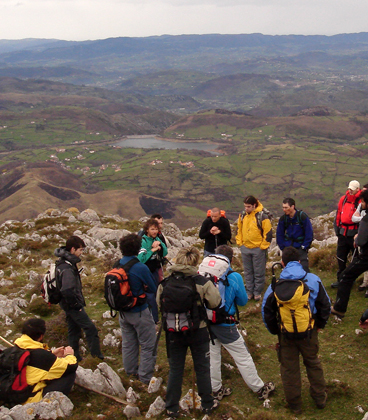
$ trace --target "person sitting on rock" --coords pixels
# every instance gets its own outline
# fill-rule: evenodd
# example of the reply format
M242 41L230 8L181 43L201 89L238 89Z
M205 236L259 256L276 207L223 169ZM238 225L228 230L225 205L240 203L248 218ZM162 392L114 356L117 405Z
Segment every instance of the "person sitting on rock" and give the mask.
M27 399L26 403L31 403L40 401L48 392L58 391L68 396L75 381L78 363L71 346L64 347L60 347L52 351L49 350L47 345L42 342L46 331L46 325L44 320L33 318L24 322L22 329L22 336L15 340L14 344L22 349L30 350L30 360L26 368L26 379L28 384L33 387L31 396Z

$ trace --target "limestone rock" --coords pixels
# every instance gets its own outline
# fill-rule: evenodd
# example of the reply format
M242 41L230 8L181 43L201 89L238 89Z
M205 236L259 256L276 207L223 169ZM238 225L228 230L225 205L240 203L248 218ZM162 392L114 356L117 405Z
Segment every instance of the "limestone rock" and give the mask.
M87 235L93 237L94 239L98 239L102 241L114 241L118 242L121 238L131 233L127 230L124 229L120 230L115 230L107 228L103 228L98 226L94 226L94 227L90 229L87 231Z
M51 392L46 394L40 402L23 405L18 405L14 407L7 413L12 420L32 420L36 418L45 419L56 419L60 417L67 417L71 415L74 407L69 398L60 392Z
M102 362L103 363L98 364L97 368L94 372L90 369L85 369L78 365L76 380L76 384L88 387L88 388L109 394L110 395L116 395L122 398L126 398L126 392L117 373L106 363Z
M188 411L193 408L193 393L192 389L189 389L188 393L180 400L179 404L182 410L187 411ZM195 408L200 410L201 406L201 400L197 392L195 392Z
M12 317L16 318L21 315L25 313L24 312L21 308L27 307L28 303L25 299L18 298L10 299L3 295L0 295L0 318L4 318L8 316L12 316Z
M149 384L148 389L148 393L154 393L159 391L157 390L159 390L163 380L161 377L155 378L157 377L152 377Z
M135 393L135 392L132 387L129 387L127 392L126 394L126 398L127 402L132 403L132 404L136 403L137 399L139 399L139 395Z
M114 336L112 334L108 333L103 340L103 344L104 346L113 347L118 347L120 344L120 340L119 340Z
M145 417L148 418L153 418L159 416L165 409L165 403L162 397L158 396L154 402L150 405L148 412L147 412Z
M139 408L134 406L128 405L127 405L123 411L123 412L128 419L136 417L140 417L141 415Z
M95 211L91 209L87 209L83 211L78 215L78 219L85 222L89 223L94 222L98 222L100 221L99 217Z
M183 236L179 228L173 223L164 223L162 231L165 237L168 236L178 240L182 240L183 238Z

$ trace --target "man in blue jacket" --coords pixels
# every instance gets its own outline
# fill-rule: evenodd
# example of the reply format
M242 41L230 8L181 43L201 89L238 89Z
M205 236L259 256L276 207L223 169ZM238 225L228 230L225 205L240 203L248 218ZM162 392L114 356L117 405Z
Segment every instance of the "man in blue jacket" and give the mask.
M280 217L277 228L276 237L277 244L282 252L285 247L291 246L297 249L299 256L299 260L302 265L304 270L309 273L308 251L313 240L313 229L309 218L305 212L297 210L295 207L295 200L291 198L285 198L283 201L283 207L284 215Z
M275 390L275 385L271 382L264 383L258 374L255 365L242 336L239 332L235 323L225 323L221 324L211 324L211 331L214 341L210 346L210 355L211 383L214 398L220 400L225 396L232 394L232 388L222 386L221 371L221 347L223 346L230 354L233 358L246 384L250 387L253 392L257 393L259 399L267 399L270 393ZM243 280L241 275L231 270L227 277L228 284L225 288L225 310L228 315L234 316L236 312L236 305L242 306L246 305L248 299ZM222 245L216 248L215 252L228 258L231 264L233 256L233 251L231 247L226 245Z
M326 387L322 366L318 356L318 332L325 327L330 314L330 300L319 277L311 273L306 273L298 259L299 255L296 249L292 247L285 247L282 256L282 264L284 268L280 276L280 280L302 280L308 287L310 292L308 301L313 319L314 326L305 338L291 338L280 330L280 317L276 298L271 284L268 288L264 296L262 307L263 322L271 333L279 336L278 353L280 364L280 370L286 399L291 410L298 415L302 412L301 385L301 379L299 361L299 357L301 353L306 368L310 386L310 393L318 409L324 409L327 400Z
M148 384L153 375L156 358L153 354L156 338L155 323L145 298L142 304L134 307L127 311L120 312L119 321L122 332L122 354L124 367L127 374L138 377L141 382ZM146 265L138 261L137 256L141 247L141 238L136 234L130 234L120 239L119 246L123 257L120 261L120 265L124 265L136 257L137 261L129 270L129 283L133 296L140 297L147 291L156 294L157 287L151 272Z

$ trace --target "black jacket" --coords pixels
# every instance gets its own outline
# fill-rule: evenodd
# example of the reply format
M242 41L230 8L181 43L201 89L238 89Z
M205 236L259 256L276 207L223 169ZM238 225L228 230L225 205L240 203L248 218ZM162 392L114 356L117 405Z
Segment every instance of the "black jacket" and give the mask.
M211 217L207 217L202 224L199 234L200 239L205 239L205 243L204 250L209 252L214 253L216 247L220 245L226 245L231 239L231 231L230 224L227 218L222 217L216 222L212 221ZM217 235L213 235L210 231L213 226L217 226L221 233Z
M356 245L360 247L360 254L366 256L364 257L368 257L368 214L366 214L362 219L360 222L359 226L358 235L355 240Z
M82 261L78 257L72 254L65 249L65 246L60 248L56 249L54 253L59 259L56 264L57 268L57 279L60 283L60 288L62 296L60 303L61 308L64 310L68 310L73 309L78 310L86 306L82 291L82 285L79 271L76 264Z

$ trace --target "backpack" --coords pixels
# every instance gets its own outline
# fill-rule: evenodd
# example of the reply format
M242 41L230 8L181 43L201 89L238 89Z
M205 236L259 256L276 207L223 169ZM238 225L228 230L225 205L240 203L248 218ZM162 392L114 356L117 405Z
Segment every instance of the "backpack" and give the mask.
M268 209L264 208L263 209L255 214L255 215L257 226L260 231L262 238L263 236L263 232L262 221L266 218L268 218L271 222L273 219L273 215ZM241 220L242 222L246 214L246 212L244 209L243 212L241 214ZM271 229L271 233L272 235L272 231ZM265 215L266 217L263 216Z
M146 301L146 294L144 293L137 297L133 296L129 281L129 271L133 265L139 262L138 258L133 258L122 266L117 262L114 266L114 268L107 273L105 277L104 295L107 303L110 308L110 313L113 318L117 316L117 312L129 310L135 306L143 305ZM116 311L113 315L113 310Z
M162 325L164 330L171 333L178 332L190 333L199 329L200 321L206 319L205 310L200 296L196 288L195 276L186 276L180 272L175 272L161 281L162 288L162 292L160 296L160 304L162 315Z
M224 218L226 218L226 214L225 210L220 210L220 216ZM207 217L211 217L211 211L213 210L209 209L207 212Z
M309 302L310 290L305 282L305 278L292 280L288 279L283 280L283 279L276 280L276 277L274 273L274 267L279 263L275 263L272 268L272 274L273 274L271 286L277 303L279 318L280 330L288 339L302 339L310 336L312 330L314 325L314 321Z
M30 358L30 351L16 346L6 349L0 353L0 401L11 406L24 403L32 394L32 387L26 382L26 366L28 365Z
M58 276L59 272L57 269L58 262L51 264L49 269L44 276L43 281L41 287L41 294L46 303L51 304L58 304L62 297L60 289L61 289L61 285ZM73 265L69 261L65 260L64 262L70 265Z
M229 284L226 276L232 272L230 266L230 262L228 258L222 255L214 254L216 255L210 255L204 258L198 269L198 273L206 278L209 278L219 290L221 297L221 303L219 307L213 310L207 309L206 308L208 320L213 324L230 323L237 323L235 318L227 313L225 309L226 304L225 295L225 289Z

